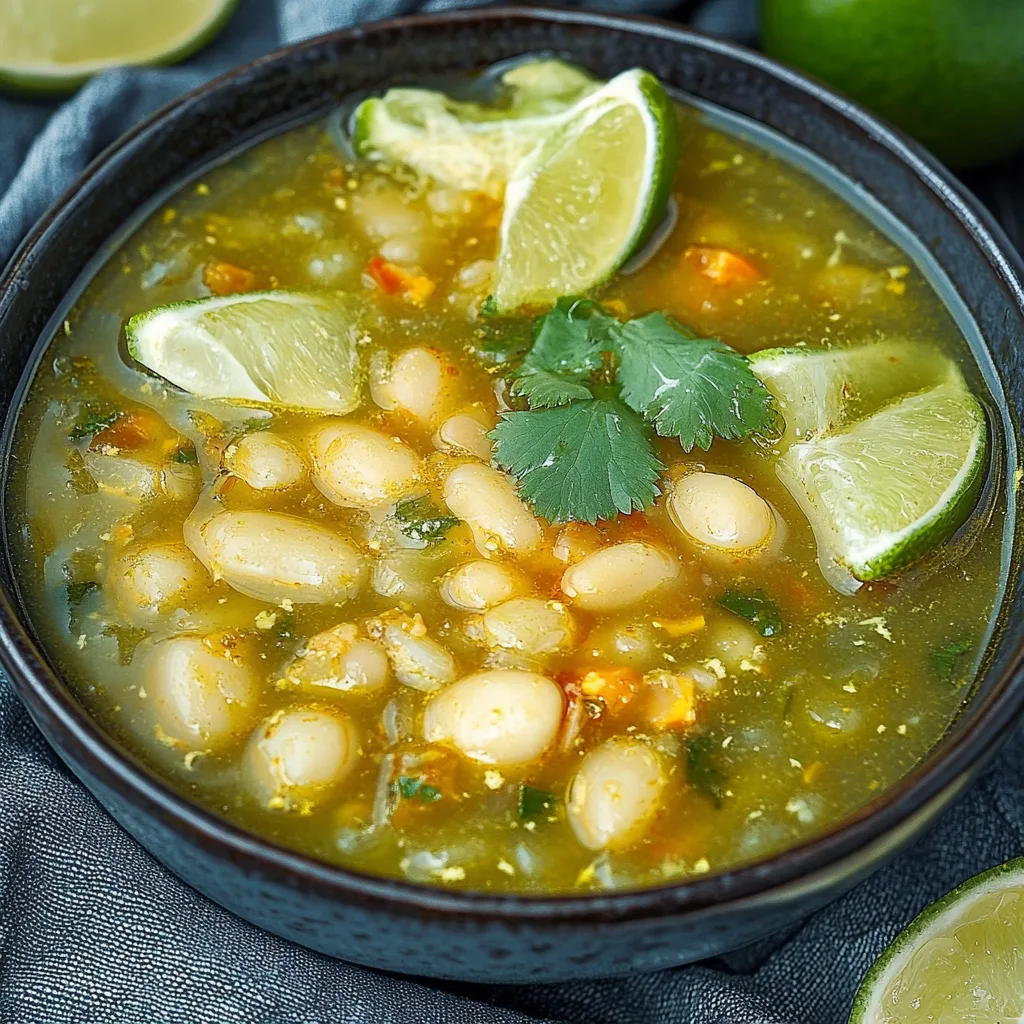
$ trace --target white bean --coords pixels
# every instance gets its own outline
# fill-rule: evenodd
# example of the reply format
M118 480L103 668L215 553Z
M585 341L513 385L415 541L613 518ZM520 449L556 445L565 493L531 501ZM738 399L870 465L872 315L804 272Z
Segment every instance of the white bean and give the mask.
M443 600L452 607L469 611L483 611L523 593L528 588L525 579L518 571L506 564L480 559L465 564L450 571L443 580L440 587L440 594Z
M302 484L306 474L306 467L302 456L290 441L270 431L256 431L245 436L226 450L224 460L226 467L251 487L258 490L273 490L284 489Z
M564 572L561 582L561 589L577 606L589 611L602 612L623 608L639 601L679 576L679 565L672 556L658 548L645 542L625 542L602 548L585 557Z
M427 635L427 630L420 615L411 616L400 613L392 613L366 622L368 632L383 644L396 677L401 684L429 693L438 689L455 679L457 670L454 658L448 650Z
M770 539L775 526L775 518L771 507L751 488L742 482L720 474L699 472L687 474L676 485L669 496L667 505L670 519L682 533L703 546L733 552L747 551L764 547Z
M360 754L358 733L351 720L341 712L299 708L274 714L259 726L252 736L245 755L245 770L251 785L261 799L273 806L291 807L296 803L308 808L328 797L352 773Z
M386 683L389 673L387 654L380 644L359 635L357 627L351 623L342 623L312 637L286 668L278 685L295 686L305 689L347 692L358 694L375 693Z
M155 725L173 742L194 749L217 751L224 749L249 730L256 714L257 688L251 669L217 639L190 636L171 638L155 644L145 656L142 669L143 689L155 714Z
M430 700L424 712L423 725L425 738L430 742L448 742L474 761L498 765L515 765L531 763L539 759L555 742L564 712L564 696L561 688L545 676L517 670L491 670L468 676L451 685Z
M412 347L401 352L389 366L378 358L371 379L371 396L380 407L387 409L401 409L423 423L436 422L451 405L456 388L457 376L448 371L453 367L431 350L423 347Z
M575 635L575 625L571 616L561 603L534 597L522 597L509 600L487 611L483 616L484 638L489 646L518 651L533 656L552 653L571 648Z
M175 610L194 600L211 581L207 571L183 543L167 542L133 547L124 552L111 566L111 581L112 591L119 608L135 621L149 622L161 613Z
M388 506L417 488L421 482L419 458L409 447L371 428L348 423L335 423L319 429L310 440L314 466L313 480L318 489L331 501L341 506L370 510Z
M237 591L257 599L276 603L286 599L301 603L335 603L351 599L358 590L365 572L362 558L356 549L331 530L287 514L251 510L220 512L205 522L186 530L186 543L217 579L223 579Z
M587 754L569 785L567 800L567 817L580 843L589 850L625 848L641 839L659 811L666 778L659 758L649 746L637 739L618 737L607 741Z
M486 462L491 459L492 443L488 435L488 426L475 416L467 413L459 413L444 420L433 438L434 448L455 455L472 455Z
M378 242L399 237L415 242L428 226L428 219L424 211L409 205L398 188L389 185L384 187L356 191L351 198L352 215L365 233L373 240Z
M544 538L540 524L519 496L511 479L495 469L474 463L459 466L450 473L444 482L444 499L452 513L470 526L478 549L483 555L490 555L500 550L505 550L517 556L525 556L535 550Z
M729 671L736 674L742 671L744 666L757 667L763 660L764 650L761 637L755 630L742 621L730 617L720 620L709 629L709 637L715 654Z
M196 466L171 462L162 467L140 459L102 451L87 451L84 456L86 467L96 483L100 492L114 497L136 501L152 498L162 494L176 501L192 500L201 486L201 476Z

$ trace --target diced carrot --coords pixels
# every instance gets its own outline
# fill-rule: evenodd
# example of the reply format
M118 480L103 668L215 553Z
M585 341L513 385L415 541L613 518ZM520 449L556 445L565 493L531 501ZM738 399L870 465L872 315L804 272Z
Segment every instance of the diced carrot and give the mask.
M637 693L641 678L637 671L627 667L609 666L600 669L587 671L580 681L580 690L584 696L601 699L609 708L629 703Z
M759 280L761 276L757 269L742 257L726 249L701 246L690 246L684 251L683 258L717 285L726 286L742 283L751 283Z
M651 721L656 728L663 730L679 729L691 725L696 721L695 688L694 680L689 675L663 672L654 672L645 677L645 681L650 685L653 702Z
M407 300L417 305L422 305L430 298L436 287L435 282L426 276L412 274L401 267L377 256L370 260L367 266L367 272L376 285L387 295L403 294Z
M601 304L604 309L611 315L620 319L625 319L628 312L628 308L624 300L617 298L603 300Z
M252 291L256 285L256 275L252 272L225 262L219 261L206 264L203 270L203 282L213 295L222 296Z
M123 412L108 426L103 428L94 435L90 443L90 450L94 451L109 447L125 450L137 450L158 439L160 435L168 433L168 428L157 414L147 409L139 409Z
M705 618L702 613L677 619L660 619L651 621L654 628L662 630L670 637L674 639L700 631L705 625Z

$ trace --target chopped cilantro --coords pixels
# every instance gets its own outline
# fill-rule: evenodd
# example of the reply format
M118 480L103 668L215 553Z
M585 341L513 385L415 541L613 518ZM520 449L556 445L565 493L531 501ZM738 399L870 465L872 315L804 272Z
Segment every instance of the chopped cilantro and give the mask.
M936 675L942 682L951 682L959 676L966 664L967 656L973 652L975 646L973 641L967 638L961 637L931 651L930 658Z
M77 441L92 437L100 431L111 425L121 415L120 411L114 408L110 403L89 401L79 405L77 413L67 435L69 440Z
M142 628L109 623L103 630L103 635L117 639L119 665L126 666L132 662L135 650L139 644L149 635L148 631Z
M530 819L543 815L547 816L553 813L556 803L556 799L552 793L533 787L524 783L519 786L519 819Z
M100 584L94 580L82 580L84 581L72 582L70 581L65 584L65 589L69 605L76 606L80 604L90 592L100 590Z
M238 432L244 434L269 429L273 424L273 416L267 416L265 417L253 417L243 420L238 426Z
M695 735L686 741L686 762L687 782L694 787L699 794L710 801L716 808L720 808L726 794L728 778L717 763L717 751L719 746L709 735Z
M174 463L189 465L198 465L198 454L193 446L179 448L172 457Z
M748 621L761 636L768 638L779 635L783 629L783 620L776 606L763 590L759 589L749 594L735 589L728 589L716 601L722 608Z
M100 589L100 584L96 577L97 572L96 565L97 560L95 554L85 550L75 550L61 566L65 584L65 591L69 606L75 609L91 593Z
M402 798L409 799L416 799L426 803L435 803L442 799L443 794L437 787L427 784L422 776L400 776L398 782L398 790Z
M616 326L620 363L618 372L622 401L651 421L660 436L677 437L687 453L696 446L707 451L715 437L738 439L754 433L770 433L775 427L776 415L771 394L751 370L747 359L719 340L696 338L662 313L654 313Z
M585 385L549 371L530 368L524 366L514 380L511 391L513 395L526 397L531 409L550 408L565 405L572 401L584 401L593 398L593 392Z
M395 508L394 515L399 531L405 536L414 541L430 544L443 540L448 531L459 523L458 519L444 513L433 503L429 497L423 497L408 499L399 503Z
M488 295L481 304L478 311L478 315L483 318L494 318L500 316L495 299L493 295Z
M591 523L648 507L660 492L655 484L664 467L655 455L641 419L618 400L593 400L537 411L508 413L489 436L495 441L494 460L518 478L522 493L540 515L552 522L582 520Z

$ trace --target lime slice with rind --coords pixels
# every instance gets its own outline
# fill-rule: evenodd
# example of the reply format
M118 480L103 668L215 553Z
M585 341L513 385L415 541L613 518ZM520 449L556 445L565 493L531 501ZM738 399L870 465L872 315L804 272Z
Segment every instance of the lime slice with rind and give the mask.
M751 368L774 396L786 422L782 445L837 430L877 410L896 397L938 385L949 377L953 363L933 346L905 340L886 340L843 348L820 348L798 347L763 350L749 357Z
M983 412L956 369L951 366L947 381L937 387L898 400L843 430L794 444L780 456L776 466L779 477L804 511L817 537L820 564L827 579L843 591L857 588L849 577L862 581L878 580L901 570L950 537L971 512L985 471L987 430Z
M850 1020L851 1024L988 1024L1018 1022L1024 1017L1024 860L1019 858L973 877L922 912L889 946L865 977L857 997Z
M22 91L47 93L69 91L93 75L113 66L167 64L184 58L208 43L228 20L238 0L175 0L171 3L155 4L150 0L40 0L6 0L0 7L0 86Z
M600 86L587 72L558 60L527 61L501 74L500 83L506 94L504 104L492 106L456 100L439 91L417 88L395 88L362 102L352 115L351 144L357 155L403 165L444 186L500 197L510 176L525 157L543 140L571 106Z
M636 69L622 73L572 107L539 147L517 168L506 189L493 296L498 312L511 311L525 305L548 305L562 296L583 293L605 281L645 242L662 218L674 176L678 145L675 112L662 84L647 71Z
M127 346L132 358L179 388L201 398L224 399L246 404L279 406L340 415L353 410L360 402L361 380L358 346L360 309L353 301L286 291L269 291L199 299L158 307L130 318L126 327Z

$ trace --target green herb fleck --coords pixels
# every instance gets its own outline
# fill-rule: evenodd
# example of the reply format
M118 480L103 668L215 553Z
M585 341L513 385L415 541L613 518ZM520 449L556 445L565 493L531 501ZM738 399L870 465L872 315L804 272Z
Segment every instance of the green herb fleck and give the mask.
M96 577L97 570L96 566L97 560L95 554L84 550L75 550L62 565L62 574L65 580L65 590L68 603L71 608L77 607L91 593L100 589L100 584Z
M132 662L135 650L139 644L149 635L148 631L139 627L135 627L113 624L107 624L103 630L103 635L117 640L119 665L126 666Z
M78 606L85 598L89 594L100 589L99 583L94 580L85 580L77 582L68 582L64 585L69 605L74 606Z
M973 652L975 645L971 638L961 637L931 651L930 656L936 676L943 682L950 682L959 677L966 665L967 657Z
M555 523L579 520L591 523L646 508L660 492L655 483L664 467L655 455L642 420L622 403L614 400L593 400L537 411L508 413L489 436L495 441L494 460L518 478L522 494L540 515Z
M237 427L239 434L245 434L265 430L271 428L273 424L273 416L265 417L253 417L243 420Z
M425 803L436 803L442 799L443 794L437 787L427 784L422 776L400 776L398 782L398 790L403 799L417 799Z
M699 794L710 801L716 808L720 808L726 795L728 777L717 764L717 752L721 747L708 735L695 735L686 741L686 760L687 782L694 787Z
M198 465L198 454L193 446L179 448L172 457L173 462L186 465Z
M67 435L69 440L77 441L92 437L100 431L110 426L121 415L120 411L114 408L110 403L89 401L81 404Z
M488 295L481 304L478 311L478 315L483 318L494 318L500 316L496 301L493 295Z
M519 790L519 819L529 819L541 816L550 816L554 811L556 800L552 793L521 783Z
M622 401L651 421L660 436L677 437L687 453L696 446L707 451L715 437L738 439L754 433L772 434L776 429L777 416L770 392L751 370L747 359L719 340L697 338L662 313L655 313L615 326L620 362L618 373Z
M413 541L431 544L441 541L450 529L458 524L458 519L441 511L427 496L404 500L395 507L394 515L399 531Z
M750 594L734 589L729 589L717 598L717 603L724 609L746 620L762 636L768 638L779 635L783 630L783 620L776 606L764 591L759 589Z

